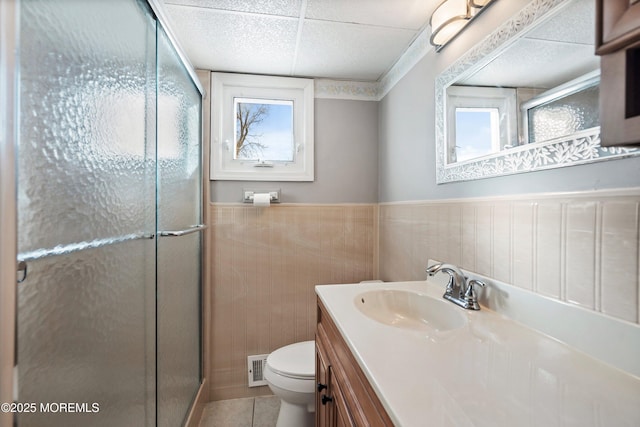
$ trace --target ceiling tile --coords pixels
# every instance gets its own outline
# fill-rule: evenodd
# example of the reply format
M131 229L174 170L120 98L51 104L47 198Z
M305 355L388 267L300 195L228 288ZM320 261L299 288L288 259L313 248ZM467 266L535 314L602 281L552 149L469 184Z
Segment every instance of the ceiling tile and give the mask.
M599 57L594 55L593 46L523 38L517 41L495 59L472 76L463 82L467 85L516 87L551 88L599 68Z
M242 0L165 0L166 5L174 4L175 5L195 6L197 7L244 12L255 13L261 13L271 15L280 15L298 17L299 15L301 0L254 0L250 1Z
M567 7L563 8L560 12L525 35L525 37L585 44L594 45L595 11L595 1L578 1L569 4Z
M411 30L375 27L355 24L344 24L326 21L305 20L294 72L295 75L320 77L339 79L349 79L371 81L377 80L383 73L387 71L402 54L415 36L416 32Z
M432 1L418 0L397 0L391 1L369 0L307 0L307 5L305 17L313 19L355 23L418 30L424 27L427 23L436 3Z
M298 23L298 19L263 15L253 15L237 13L223 12L217 10L171 5L167 4L166 8L177 38L195 67L217 71L223 71L283 75L290 75L294 55Z

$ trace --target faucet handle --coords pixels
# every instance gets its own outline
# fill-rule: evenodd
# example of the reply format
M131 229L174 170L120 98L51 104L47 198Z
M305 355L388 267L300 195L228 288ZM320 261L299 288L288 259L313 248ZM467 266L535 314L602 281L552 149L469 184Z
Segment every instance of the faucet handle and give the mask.
M468 285L477 285L483 287L487 286L486 285L484 282L476 279L471 279L470 281L469 279Z
M445 294L453 295L454 288L455 284L455 280L453 275L451 274L449 274L449 278L446 287Z
M467 286L464 296L467 301L472 303L476 303L477 305L477 296L474 290L474 285L485 287L486 285L485 283L479 280L475 279L471 279L470 281L469 279Z

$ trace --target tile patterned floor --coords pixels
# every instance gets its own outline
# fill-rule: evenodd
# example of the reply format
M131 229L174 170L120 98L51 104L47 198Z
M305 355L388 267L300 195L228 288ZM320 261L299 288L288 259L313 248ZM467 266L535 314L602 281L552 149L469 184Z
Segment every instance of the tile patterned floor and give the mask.
M200 427L275 427L281 400L274 396L260 397L236 399L212 402L206 405L200 423Z

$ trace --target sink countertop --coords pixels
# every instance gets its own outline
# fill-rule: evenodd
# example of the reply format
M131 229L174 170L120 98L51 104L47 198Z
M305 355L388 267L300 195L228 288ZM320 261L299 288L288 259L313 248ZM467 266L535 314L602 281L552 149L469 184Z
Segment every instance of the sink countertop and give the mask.
M356 296L367 291L379 289L409 290L441 299L444 288L431 282L418 281L316 286L317 293L396 426L419 427L427 425L460 427L569 426L636 427L640 425L640 378L605 364L554 339L485 308L479 311L464 310L451 304L466 315L467 323L461 328L446 332L430 332L402 329L377 322L361 313L353 303Z

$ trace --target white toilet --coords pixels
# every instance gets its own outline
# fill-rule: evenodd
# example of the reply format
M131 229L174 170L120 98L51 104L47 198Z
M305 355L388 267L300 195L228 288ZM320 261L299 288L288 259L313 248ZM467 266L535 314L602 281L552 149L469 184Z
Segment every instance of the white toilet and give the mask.
M306 341L285 346L274 351L267 358L264 374L264 378L272 392L281 399L281 404L276 427L313 427L315 423L315 341Z

